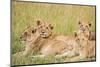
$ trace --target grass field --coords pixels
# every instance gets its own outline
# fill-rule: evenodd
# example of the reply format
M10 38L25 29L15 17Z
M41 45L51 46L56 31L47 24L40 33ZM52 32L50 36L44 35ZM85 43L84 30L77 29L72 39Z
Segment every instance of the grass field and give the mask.
M51 63L66 62L70 60L71 61L73 61L69 59L71 58L53 58L55 57L41 58L42 59L38 58L26 57L21 57L19 53L17 52L20 52L24 50L25 45L21 43L19 37L22 32L25 28L27 26L30 24L33 26L37 25L36 24L36 20L38 19L41 19L48 22L49 23L51 23L54 27L54 28L53 32L57 34L64 35L73 35L73 33L76 29L77 31L78 26L78 22L79 20L83 21L81 20L90 21L88 22L93 21L91 30L94 31L95 31L95 7L93 6L86 6L70 5L53 4L34 3L26 2L19 2L13 1L12 4L12 51L11 49L12 53L12 65L16 65L31 64Z

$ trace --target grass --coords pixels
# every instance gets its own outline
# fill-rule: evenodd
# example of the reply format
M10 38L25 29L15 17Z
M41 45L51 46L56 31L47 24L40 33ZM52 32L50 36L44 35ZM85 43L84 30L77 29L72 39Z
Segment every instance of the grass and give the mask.
M53 4L34 3L22 2L18 2L14 1L12 3L12 65L16 65L31 64L37 64L52 63L56 63L65 61L66 62L70 61L70 58L60 58L54 59L56 58L49 56L51 57L45 58L40 58L24 57L20 56L19 52L23 51L25 47L25 44L22 44L20 41L19 37L24 29L30 24L30 25L34 26L36 25L36 21L37 19L41 19L47 21L47 22L52 24L54 27L54 28L53 32L57 34L64 35L73 35L73 33L76 29L77 31L78 26L76 25L78 25L78 21L81 20L92 21L93 23L91 30L94 31L95 31L95 7L91 6L86 6L70 5Z

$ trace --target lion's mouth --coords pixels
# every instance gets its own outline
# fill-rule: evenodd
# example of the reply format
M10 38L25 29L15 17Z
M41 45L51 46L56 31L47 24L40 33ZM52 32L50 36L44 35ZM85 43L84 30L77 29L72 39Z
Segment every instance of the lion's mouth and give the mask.
M26 39L22 38L19 39L22 41L26 41Z
M42 33L39 35L43 38L47 38L52 35L46 33Z

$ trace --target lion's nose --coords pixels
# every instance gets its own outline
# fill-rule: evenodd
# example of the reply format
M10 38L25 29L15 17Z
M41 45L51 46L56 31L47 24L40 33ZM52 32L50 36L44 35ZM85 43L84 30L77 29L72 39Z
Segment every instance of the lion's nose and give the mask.
M83 33L85 30L86 29L83 29Z

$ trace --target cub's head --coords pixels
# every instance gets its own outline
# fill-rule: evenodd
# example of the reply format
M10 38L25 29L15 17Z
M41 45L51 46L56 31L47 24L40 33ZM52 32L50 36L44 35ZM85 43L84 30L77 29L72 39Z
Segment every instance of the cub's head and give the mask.
M75 39L77 43L81 46L82 46L86 45L88 40L87 36L84 35L84 33L76 33L75 31Z
M36 32L38 32L41 37L46 38L47 38L52 35L53 26L50 24L40 20L37 20L37 23Z
M91 23L88 22L88 23L83 22L79 21L78 25L79 23L79 26L78 33L82 33L86 36L87 36L88 39L90 35L90 33Z
M28 26L22 33L20 37L21 41L29 41L34 34L35 33L35 29L34 29L30 26Z
M79 29L84 32L85 31L90 31L91 25L91 23L87 23L79 21L78 25L79 23Z

